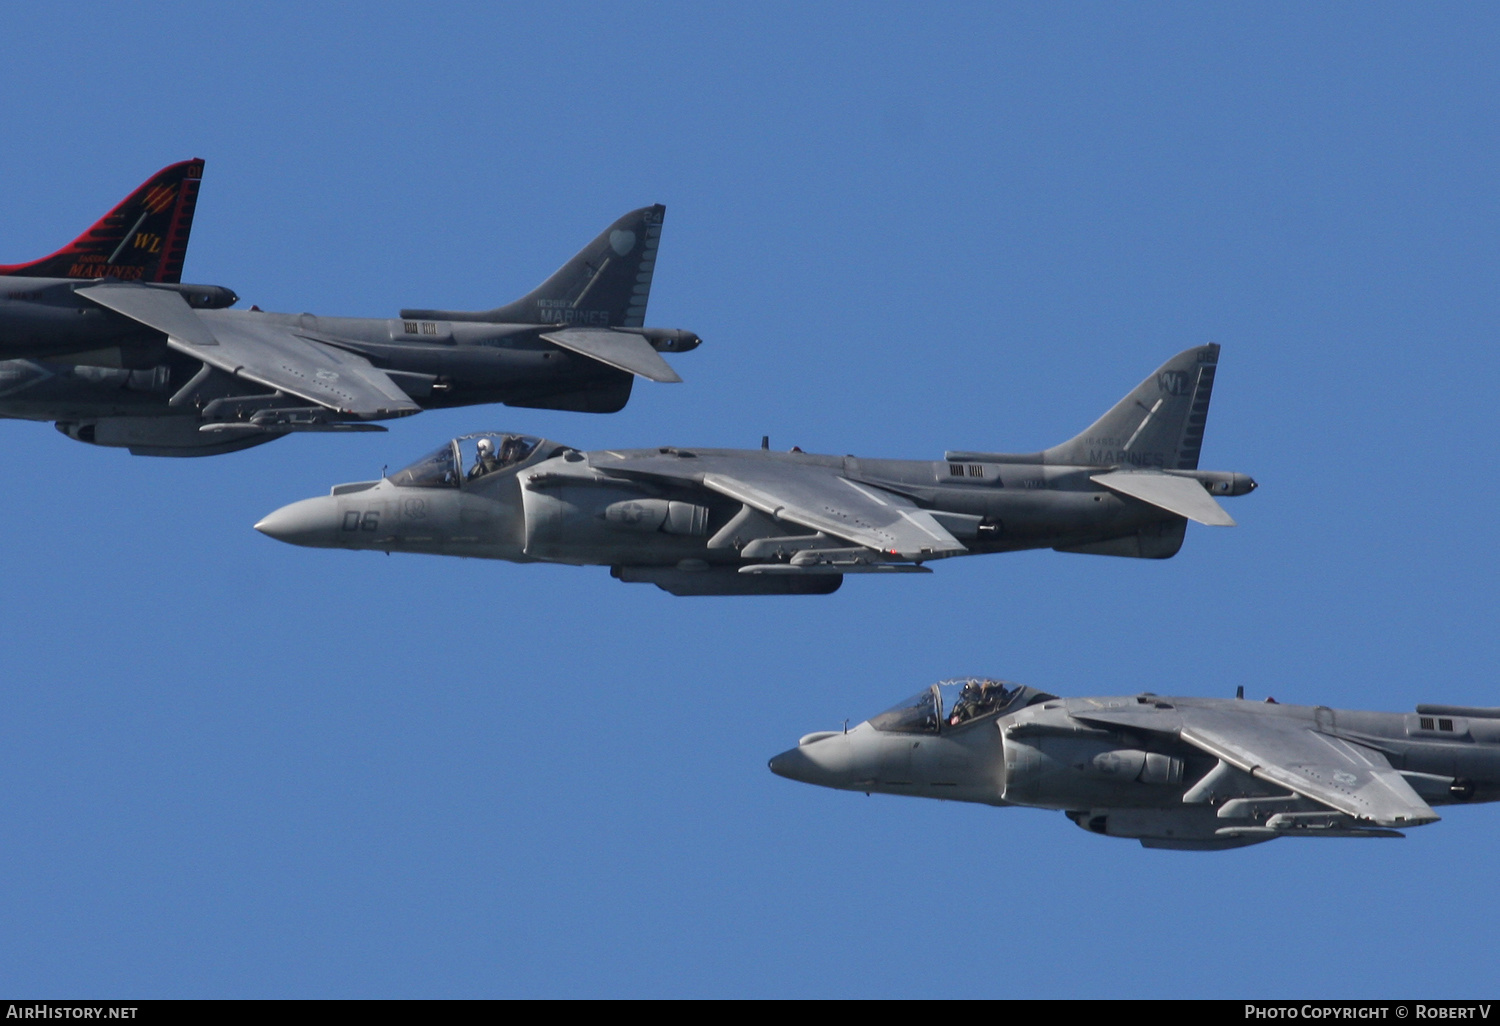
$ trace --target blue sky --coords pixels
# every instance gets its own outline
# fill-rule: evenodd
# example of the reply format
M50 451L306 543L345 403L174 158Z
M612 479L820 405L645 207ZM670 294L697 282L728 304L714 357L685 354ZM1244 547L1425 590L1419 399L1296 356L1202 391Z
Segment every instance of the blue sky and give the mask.
M673 359L685 384L640 383L623 413L604 417L491 407L422 414L380 435L300 437L214 460L151 460L81 445L38 423L2 422L8 529L1 534L0 993L63 996L1468 996L1494 993L1496 809L1458 808L1403 841L1282 842L1219 855L1152 852L1082 832L1058 814L830 792L773 777L764 762L805 732L867 717L935 679L978 672L1073 695L1155 690L1404 711L1421 701L1496 705L1496 284L1500 15L1484 5L754 5L566 5L279 5L227 12L184 3L7 11L0 263L51 253L163 164L197 155L208 163L185 273L271 310L385 316L404 306L489 308L524 293L623 211L657 201L669 207L647 323L699 331L703 348ZM276 506L407 462L456 433L493 428L540 434L578 446L736 445L934 459L946 448L1033 450L1072 436L1175 351L1213 340L1224 345L1202 465L1254 474L1262 489L1232 505L1236 529L1190 528L1182 554L1162 563L1041 552L956 561L921 579L852 579L831 598L685 599L611 580L605 570L293 549L250 528Z

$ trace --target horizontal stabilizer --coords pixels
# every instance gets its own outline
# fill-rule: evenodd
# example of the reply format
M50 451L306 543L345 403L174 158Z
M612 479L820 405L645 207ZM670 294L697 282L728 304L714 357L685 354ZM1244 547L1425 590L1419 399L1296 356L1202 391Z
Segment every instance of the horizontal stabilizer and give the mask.
M577 328L565 328L541 334L542 339L615 368L659 382L670 383L681 382L681 378L657 352L645 338L636 333L603 329Z
M1213 526L1235 526L1235 521L1209 494L1200 482L1192 478L1151 472L1131 471L1113 471L1091 476L1091 480L1113 491L1142 501L1203 524Z

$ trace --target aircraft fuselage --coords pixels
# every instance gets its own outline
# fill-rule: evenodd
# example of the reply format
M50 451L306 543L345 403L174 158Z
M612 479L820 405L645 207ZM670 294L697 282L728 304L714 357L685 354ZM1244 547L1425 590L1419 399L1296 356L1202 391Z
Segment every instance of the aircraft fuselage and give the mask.
M0 360L0 417L56 421L60 430L78 440L163 455L211 454L272 440L280 435L218 436L199 432L205 421L243 418L271 389L219 375L218 388L191 389L202 363L168 347L165 336L74 294L84 281L0 277L0 355L17 357ZM237 298L229 290L211 286L159 286L182 294L210 330L226 322L271 325L359 355L386 373L419 407L430 409L490 403L601 413L616 412L628 402L635 376L545 341L539 336L557 326L393 318L351 318L222 309ZM692 333L665 329L637 329L655 349L680 352L697 344Z
M1150 694L1095 698L1060 698L1022 687L1002 709L965 720L933 699L935 714L921 708L922 697L847 730L816 731L770 761L771 771L791 779L838 789L1065 811L1076 824L1099 834L1140 839L1146 846L1215 850L1287 836L1393 836L1395 829L1432 822L1437 817L1422 807L1500 801L1500 710L1423 705L1406 714ZM1357 801L1370 783L1364 771L1394 773L1394 789L1408 796L1413 815L1359 815L1336 811L1296 789ZM1263 755L1289 739L1299 755L1278 770ZM1210 742L1231 739L1222 749L1233 765L1190 740L1209 723Z
M804 549L831 544L826 536L764 515L747 516L745 505L709 489L622 478L594 468L585 454L557 446L557 453L474 481L462 480L449 487L407 487L389 479L336 486L329 496L308 499L273 513L258 528L277 538L301 545L615 567L624 580L649 580L649 568L734 568L753 560L785 560ZM846 478L907 497L923 509L951 515L942 520L972 555L1040 548L1120 549L1117 554L1164 558L1175 553L1182 542L1185 520L1153 506L1116 494L1090 480L1102 468L1051 466L1024 455L980 462L890 460L751 450L695 449L689 456L832 468ZM1254 486L1244 475L1184 471L1219 494L1241 494ZM609 455L628 458L658 455L661 450L611 450Z

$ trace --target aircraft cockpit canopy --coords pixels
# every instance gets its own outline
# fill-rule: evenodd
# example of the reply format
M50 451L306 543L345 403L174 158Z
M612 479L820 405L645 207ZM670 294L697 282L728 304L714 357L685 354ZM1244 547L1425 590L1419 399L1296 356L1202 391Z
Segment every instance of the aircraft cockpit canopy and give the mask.
M870 719L869 724L877 730L892 733L935 734L954 729L972 721L989 717L1053 697L1029 688L1007 682L983 678L963 678L936 683L904 702Z
M389 480L397 486L434 488L459 487L499 471L514 468L565 447L548 444L539 437L519 434L480 432L458 437L419 460L390 476Z

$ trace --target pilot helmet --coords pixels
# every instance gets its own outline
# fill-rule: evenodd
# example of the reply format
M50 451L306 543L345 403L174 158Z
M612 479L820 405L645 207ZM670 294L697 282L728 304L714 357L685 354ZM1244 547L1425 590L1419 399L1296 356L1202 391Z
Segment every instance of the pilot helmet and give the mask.
M477 443L477 448L478 452L481 456L490 454L493 448L493 442L488 438L481 438Z

